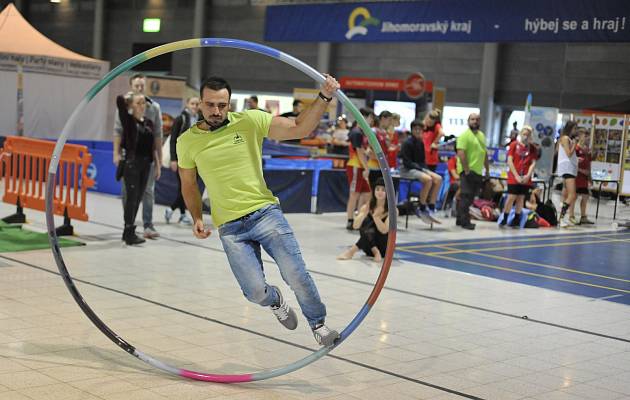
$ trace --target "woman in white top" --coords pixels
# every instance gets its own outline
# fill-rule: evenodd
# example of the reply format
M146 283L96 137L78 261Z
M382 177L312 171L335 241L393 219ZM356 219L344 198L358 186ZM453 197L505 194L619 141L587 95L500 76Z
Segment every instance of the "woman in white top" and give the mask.
M573 210L573 206L577 197L575 180L578 172L578 160L575 152L577 143L575 139L577 128L576 122L572 121L568 121L565 125L560 136L558 150L557 175L563 177L563 202L560 214L560 227L565 227L576 224L574 216L566 217L567 210Z

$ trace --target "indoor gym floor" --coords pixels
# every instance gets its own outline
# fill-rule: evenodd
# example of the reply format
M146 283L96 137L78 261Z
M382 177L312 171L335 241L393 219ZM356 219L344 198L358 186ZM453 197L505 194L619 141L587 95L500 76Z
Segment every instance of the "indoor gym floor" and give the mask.
M604 201L597 226L591 228L520 230L498 230L495 224L481 222L475 232L459 230L451 218L431 231L416 218L398 232L398 249L386 286L371 313L351 337L328 356L299 371L267 381L229 385L195 382L164 374L131 357L108 340L83 315L64 286L49 250L0 254L0 399L33 399L363 399L630 399L630 233L611 230L610 214ZM155 206L155 222L163 237L137 248L124 248L120 243L122 212L119 198L91 193L88 197L89 223L74 222L79 237L87 246L62 249L66 262L86 300L112 329L139 349L179 366L209 372L242 373L284 365L308 354L316 345L302 317L297 331L284 330L269 311L245 301L229 269L215 231L207 241L194 240L188 227L163 223L164 206ZM364 256L343 263L334 257L358 238L345 230L342 213L322 214L289 214L309 269L328 308L328 325L341 329L353 318L367 298L380 268ZM263 256L269 281L280 285L292 306L297 304L268 256ZM45 231L44 213L27 210L29 229ZM12 205L0 204L2 216L15 212ZM630 209L621 205L617 216L628 220Z

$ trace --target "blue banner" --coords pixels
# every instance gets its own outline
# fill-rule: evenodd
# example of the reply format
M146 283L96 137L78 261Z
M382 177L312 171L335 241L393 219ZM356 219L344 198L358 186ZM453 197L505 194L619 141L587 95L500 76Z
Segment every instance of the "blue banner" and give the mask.
M626 0L457 0L428 0L412 2L358 3L268 6L266 10L265 41L380 42L408 42L425 41L458 42L630 42L630 1Z

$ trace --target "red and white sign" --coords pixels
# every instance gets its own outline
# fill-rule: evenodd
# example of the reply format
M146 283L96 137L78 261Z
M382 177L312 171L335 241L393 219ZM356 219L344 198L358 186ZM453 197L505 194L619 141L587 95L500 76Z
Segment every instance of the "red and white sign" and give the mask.
M425 81L424 77L421 73L417 72L408 76L404 82L404 91L410 99L418 99L424 94L425 90Z
M370 90L393 91L402 91L404 84L403 80L395 79L362 78L358 77L340 77L340 84L342 89L357 89Z

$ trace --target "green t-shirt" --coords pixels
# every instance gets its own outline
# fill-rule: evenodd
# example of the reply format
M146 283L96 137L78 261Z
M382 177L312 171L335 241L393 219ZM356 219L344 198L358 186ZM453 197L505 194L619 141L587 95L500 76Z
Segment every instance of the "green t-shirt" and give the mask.
M244 112L228 112L229 124L213 131L205 131L195 125L178 137L176 148L179 167L187 169L196 168L207 188L211 205L213 222L217 226L239 218L270 204L279 204L278 200L267 187L263 177L262 160L262 144L264 137L268 136L272 117L269 113L257 110L248 110Z
M478 130L476 134L469 129L468 129L457 138L457 149L465 152L467 160L470 170L482 176L487 151L485 135L482 131ZM461 174L463 170L461 160L457 157L457 171Z

